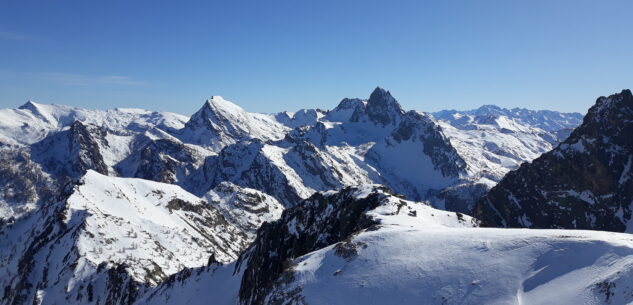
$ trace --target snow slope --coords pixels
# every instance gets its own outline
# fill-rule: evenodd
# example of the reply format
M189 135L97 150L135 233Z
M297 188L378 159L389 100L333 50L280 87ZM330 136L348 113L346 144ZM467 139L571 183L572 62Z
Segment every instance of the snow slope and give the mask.
M177 186L140 179L108 177L90 170L76 185L69 185L60 201L46 206L10 225L0 228L0 284L5 288L0 304L26 303L49 304L67 303L95 304L100 301L118 303L122 298L134 301L140 290L160 283L171 275L188 268L201 267L212 261L227 263L234 261L253 238L251 231L264 220L275 220L279 215L280 204L253 189L245 192L236 187L228 191L213 193L215 201L207 202ZM269 213L255 210L232 211L237 206L252 206L273 211ZM227 219L223 215L238 215L250 213L248 219L251 223L243 224L246 219Z

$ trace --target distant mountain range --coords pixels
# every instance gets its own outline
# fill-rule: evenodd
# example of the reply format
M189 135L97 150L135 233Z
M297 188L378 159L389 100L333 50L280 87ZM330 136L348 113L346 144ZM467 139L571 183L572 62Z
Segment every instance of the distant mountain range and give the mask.
M92 110L30 102L16 109L0 109L0 263L1 304L207 304L212 300L219 304L345 304L356 303L441 304L542 303L556 295L563 304L593 301L617 304L633 301L627 283L633 276L633 244L627 234L562 230L550 231L478 227L585 229L630 232L633 179L629 179L633 149L633 100L630 91L599 99L584 118L581 114L484 106L475 110L428 113L403 109L389 91L377 87L367 99L345 98L332 110L312 109L272 114L251 113L215 95L191 116L134 109ZM562 267L552 267L563 261L570 263Z

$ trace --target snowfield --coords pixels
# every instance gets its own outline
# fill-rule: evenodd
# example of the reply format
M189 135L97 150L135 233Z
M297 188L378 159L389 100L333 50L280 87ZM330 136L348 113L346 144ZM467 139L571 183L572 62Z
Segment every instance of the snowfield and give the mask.
M472 228L468 229L449 228L423 229L412 226L391 225L374 232L363 232L349 241L356 246L352 256L343 256L334 245L293 260L292 282L277 286L287 296L295 294L306 304L571 304L628 304L633 301L633 239L628 234L582 231Z

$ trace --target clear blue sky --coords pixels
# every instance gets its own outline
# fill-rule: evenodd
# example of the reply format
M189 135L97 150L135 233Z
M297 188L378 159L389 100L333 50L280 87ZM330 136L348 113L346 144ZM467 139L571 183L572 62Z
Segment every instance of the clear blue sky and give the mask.
M633 87L633 1L592 1L586 0L548 1L345 1L32 1L0 1L0 108L15 107L30 99L43 103L56 103L91 108L135 107L191 114L211 95L221 95L251 111L272 112L310 107L332 108L344 97L367 97L376 85L387 88L408 109L431 111L442 109L467 109L489 104L511 107L585 112L597 97Z

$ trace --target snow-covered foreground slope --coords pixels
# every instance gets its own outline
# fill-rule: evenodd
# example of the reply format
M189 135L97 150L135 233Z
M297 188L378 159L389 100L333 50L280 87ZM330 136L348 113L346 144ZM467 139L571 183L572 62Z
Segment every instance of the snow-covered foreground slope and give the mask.
M568 304L629 304L633 299L633 244L629 235L598 232L553 230L421 228L415 226L393 225L374 231L361 233L345 243L333 245L293 260L285 277L276 283L269 300L278 299L292 300L289 304Z
M212 200L207 202L177 186L138 179L108 177L89 170L77 185L69 185L57 203L48 205L11 225L0 228L0 283L4 288L1 304L59 304L63 303L94 304L105 302L125 304L124 300L132 301L143 287L159 284L169 276L185 269L204 266L211 261L226 263L233 262L253 238L252 232L264 220L273 220L280 216L282 206L272 198L253 190L226 187L207 194ZM239 215L244 217L227 218L223 215ZM231 211L239 205L244 211Z
M225 266L212 265L187 271L173 278L142 296L138 304L207 304L209 300L216 300L215 304L516 304L628 304L633 301L633 240L629 234L585 231L478 228L469 216L434 209L424 204L405 201L390 194L385 188L369 187L317 194L295 207L287 210L279 221L265 226L252 247L236 263Z

